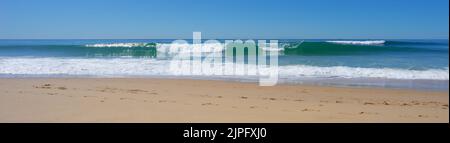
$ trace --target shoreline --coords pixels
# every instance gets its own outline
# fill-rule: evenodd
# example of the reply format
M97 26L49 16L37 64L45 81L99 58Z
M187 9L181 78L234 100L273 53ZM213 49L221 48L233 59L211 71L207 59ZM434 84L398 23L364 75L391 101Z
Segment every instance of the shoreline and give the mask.
M289 123L306 122L439 122L448 123L449 117L448 103L449 99L449 91L428 91L409 89L398 89L367 87L343 87L296 84L295 85L283 84L271 87L261 87L254 83L213 80L143 78L64 78L0 78L0 122L158 122L261 122Z
M305 78L297 82L287 81L284 79L280 79L276 85L303 86L320 86L325 87L348 88L365 88L388 89L408 90L427 91L449 91L448 84L449 86L449 80L435 80L413 79L398 79L356 78L319 78L316 77L312 78ZM192 80L228 82L249 83L258 84L257 79L247 79L224 77L209 78L201 77L177 76L129 76L98 76L94 75L90 76L86 75L81 75L77 76L73 75L38 75L34 76L28 75L16 75L12 76L0 75L0 80L3 79L145 79L178 80Z

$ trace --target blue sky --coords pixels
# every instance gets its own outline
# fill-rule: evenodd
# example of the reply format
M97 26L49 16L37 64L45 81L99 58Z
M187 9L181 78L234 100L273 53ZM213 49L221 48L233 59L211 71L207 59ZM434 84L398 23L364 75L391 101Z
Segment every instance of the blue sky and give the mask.
M170 38L192 38L192 31L199 31L203 33L203 38L288 38L313 39L317 38L360 39L404 39L433 38L448 39L449 32L449 0L272 0L268 1L258 0L199 0L195 1L181 0L0 0L0 39L107 39L126 38L130 39L139 38L147 39Z

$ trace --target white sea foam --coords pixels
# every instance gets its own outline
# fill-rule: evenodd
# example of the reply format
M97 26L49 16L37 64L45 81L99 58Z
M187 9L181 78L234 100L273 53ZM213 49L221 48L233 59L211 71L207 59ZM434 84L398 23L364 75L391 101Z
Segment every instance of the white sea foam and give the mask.
M267 48L260 48L264 51L283 51L286 49L282 48L271 48L265 47Z
M128 48L137 47L148 47L147 43L111 43L107 44L101 43L99 44L88 44L84 46L89 47L124 47Z
M225 44L221 43L203 43L202 46L198 47L191 44L168 43L156 43L155 46L151 46L150 44L144 43L110 43L106 44L101 43L97 44L88 44L84 46L89 47L105 48L116 47L122 47L127 48L140 47L155 47L159 53L167 53L172 54L176 53L178 54L191 53L189 52L196 53L205 53L218 52L222 52L225 48ZM263 51L280 51L284 50L284 48L262 48Z
M132 58L114 58L110 59L94 58L90 59L78 58L0 58L0 74L25 75L56 75L60 74L65 75L82 75L105 76L158 76L162 75L169 76L174 75L170 70L170 60L160 60L141 58L142 59ZM287 77L291 79L300 79L304 77L328 77L351 78L371 78L394 79L414 79L437 80L449 80L449 71L448 67L444 69L412 70L388 68L362 68L338 66L328 67L323 67L300 65L290 66L279 66L279 77ZM210 77L214 78L214 76L204 76L206 77ZM189 69L180 69L183 70L191 70Z
M126 58L100 59L88 59L58 58L5 58L0 60L0 74L13 74L36 75L56 75L60 74L67 75L115 75L119 76L126 75L157 75L165 73L163 61L154 60L150 59Z
M280 75L283 75L293 77L328 77L351 78L374 78L397 79L415 79L438 80L449 80L449 71L448 67L445 69L439 69L417 70L396 69L392 68L367 68L349 67L341 66L323 67L311 66L299 65L294 66L280 66Z
M380 45L385 43L387 41L383 40L374 40L372 41L369 40L365 41L327 41L325 42L340 44L345 44L360 45Z
M220 43L212 44L202 44L202 46L195 46L192 44L179 44L176 43L172 44L157 44L156 49L157 47L157 51L161 53L178 54L195 53L205 53L222 52L224 49L224 44L218 44Z

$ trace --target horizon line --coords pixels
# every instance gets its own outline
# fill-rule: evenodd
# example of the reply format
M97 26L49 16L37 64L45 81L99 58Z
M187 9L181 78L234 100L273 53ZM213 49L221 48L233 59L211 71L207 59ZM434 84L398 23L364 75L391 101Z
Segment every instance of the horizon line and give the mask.
M251 40L249 39L267 40L271 39L280 40L326 40L330 39L341 40L449 40L448 36L447 38L202 38L202 40L217 40L238 39L244 39ZM192 38L0 38L0 40L179 40L177 39L184 40L192 40Z

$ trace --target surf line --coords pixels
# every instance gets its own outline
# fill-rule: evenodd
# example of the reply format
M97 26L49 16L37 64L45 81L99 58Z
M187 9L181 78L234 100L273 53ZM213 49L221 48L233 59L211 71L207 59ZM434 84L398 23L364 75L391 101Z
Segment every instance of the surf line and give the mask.
M188 138L211 138L211 140L214 140L217 134L217 130L203 130L193 129L193 127L190 127L190 130L184 130L183 137Z

